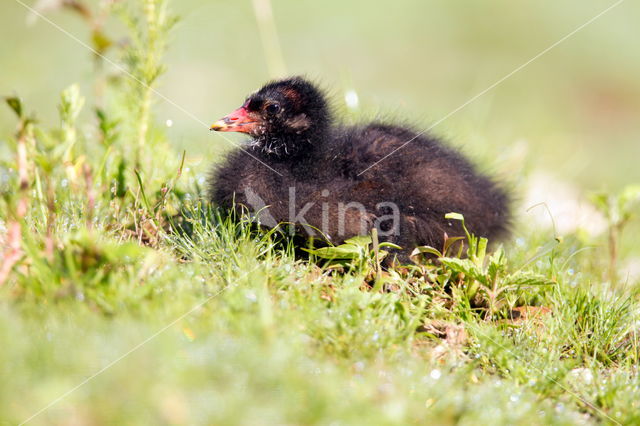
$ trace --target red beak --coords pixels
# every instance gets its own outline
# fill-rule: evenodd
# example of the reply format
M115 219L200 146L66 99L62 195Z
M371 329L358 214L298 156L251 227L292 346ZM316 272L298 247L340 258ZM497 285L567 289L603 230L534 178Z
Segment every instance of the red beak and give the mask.
M228 115L214 123L210 128L210 130L217 131L251 133L252 130L256 128L258 121L252 117L252 114L248 111L244 105Z

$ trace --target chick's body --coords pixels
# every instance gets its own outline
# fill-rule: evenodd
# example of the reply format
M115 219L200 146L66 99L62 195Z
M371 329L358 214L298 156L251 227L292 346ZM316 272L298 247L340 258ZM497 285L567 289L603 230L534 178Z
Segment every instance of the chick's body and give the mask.
M321 232L336 244L356 235L366 234L376 227L383 240L394 242L402 247L401 257L406 257L416 245L442 246L446 235L461 235L460 223L444 218L447 213L456 212L464 215L467 227L475 234L493 239L506 235L510 217L508 194L490 178L480 173L460 154L432 137L423 135L402 126L380 123L357 126L342 126L334 124L322 93L310 83L298 77L271 83L251 96L241 108L212 127L216 130L240 131L252 135L253 143L247 151L235 150L215 169L210 194L212 203L224 208L233 208L233 203L246 205L253 211L260 211L260 222L269 227L284 222L295 223L298 234L317 235Z

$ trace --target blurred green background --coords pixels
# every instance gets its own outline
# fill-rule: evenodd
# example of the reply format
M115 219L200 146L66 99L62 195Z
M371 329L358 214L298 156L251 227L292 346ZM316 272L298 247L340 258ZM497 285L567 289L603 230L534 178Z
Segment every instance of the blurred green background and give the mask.
M339 114L348 120L389 115L415 124L418 129L428 127L608 7L614 1L537 1L533 2L493 1L426 1L366 2L275 0L271 3L280 47L287 74L304 74L319 80L334 95L337 106L344 106L344 94L351 90L359 95L359 111ZM588 190L616 190L629 182L640 181L640 61L640 3L627 0L443 122L432 130L481 159L488 159L505 172L517 174L530 169L545 169ZM172 120L168 138L179 148L185 148L193 163L205 166L231 146L218 135L208 133L206 125L239 105L244 97L271 77L263 42L251 1L184 0L172 2L171 9L181 17L167 56L168 72L163 77L158 91L197 117L198 121L158 98L156 119L162 123ZM27 9L14 0L4 0L0 17L1 65L0 94L19 94L45 125L57 125L56 105L59 92L73 82L80 82L85 95L92 95L92 54L65 34L40 19L29 19ZM89 42L89 29L78 17L59 11L46 14L50 19L83 41ZM14 118L7 108L0 109L0 132L5 138L14 128ZM523 158L511 168L501 166L501 159Z

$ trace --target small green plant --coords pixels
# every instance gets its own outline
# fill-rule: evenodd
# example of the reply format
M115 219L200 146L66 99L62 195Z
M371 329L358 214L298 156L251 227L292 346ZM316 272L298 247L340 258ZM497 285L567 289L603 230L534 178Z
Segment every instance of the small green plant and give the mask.
M373 276L375 281L374 288L377 291L382 289L383 283L381 263L389 254L384 248L400 249L398 245L388 242L379 243L377 235L377 230L373 229L371 236L358 236L347 239L342 245L324 247L313 249L304 249L310 254L326 261L325 268L353 271L360 274L365 277Z
M504 307L512 307L522 295L524 291L555 284L552 280L534 272L519 270L510 273L508 262L504 250L500 247L491 254L487 253L488 240L483 237L477 237L469 232L465 224L463 216L457 213L448 213L445 218L455 220L460 220L465 233L465 238L457 237L446 239L444 247L441 251L429 246L416 247L411 257L420 263L420 255L428 255L423 264L423 271L433 282L437 283L444 289L450 288L453 293L454 299L459 298L464 304L483 308L485 319L493 319L500 313L504 313ZM462 257L463 245L458 245L457 256L453 252L458 242L467 242L466 256Z
M123 104L129 110L122 120L126 124L127 136L136 141L133 156L137 168L150 169L151 165L144 157L147 145L157 146L162 140L150 132L151 126L153 97L160 77L165 71L165 66L161 60L167 48L167 35L179 20L169 12L167 0L144 0L137 2L125 2L115 6L115 11L129 30L129 41L120 53L126 66L126 75L122 76L122 83L127 88L120 93L124 95Z
M592 194L591 199L593 203L604 215L608 223L609 272L609 279L612 284L617 283L617 272L619 256L619 244L623 231L630 221L637 215L640 210L640 185L629 185L623 189L620 193L613 195L608 193L602 192Z
M67 9L79 14L90 26L94 37L92 46L101 62L107 53L126 57L125 67L116 67L121 73L102 87L108 96L95 100L102 105L95 105L97 124L92 132L78 122L86 102L78 84L72 84L61 93L58 109L61 124L53 128L43 128L28 114L21 100L15 96L4 99L18 117L18 131L9 142L15 153L15 160L0 162L0 176L7 176L9 185L2 189L2 202L8 214L7 226L10 230L6 249L2 247L2 256L10 260L0 264L0 284L9 280L12 270L18 269L25 260L26 236L30 236L32 255L34 246L45 251L43 258L50 260L67 245L66 233L86 230L105 233L122 241L134 240L157 248L170 219L178 212L178 205L185 194L176 184L182 174L186 154L174 155L170 149L156 150L154 164L162 164L167 167L148 167L139 160L139 155L151 133L156 147L166 142L164 135L154 126L150 112L151 94L163 69L161 62L168 32L177 20L167 12L165 0L146 0L142 2L112 2L95 12L82 2L57 2L54 8ZM117 15L129 25L129 43L115 44L107 43L108 36L104 32L104 23ZM94 143L96 132L100 143ZM138 153L131 151L133 145Z

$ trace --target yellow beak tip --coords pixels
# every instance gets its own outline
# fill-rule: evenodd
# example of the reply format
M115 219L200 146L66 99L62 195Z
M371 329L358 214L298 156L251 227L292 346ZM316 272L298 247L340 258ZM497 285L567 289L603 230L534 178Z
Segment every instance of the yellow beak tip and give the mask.
M213 131L217 131L227 127L226 123L223 122L223 120L219 120L211 125L210 130Z

